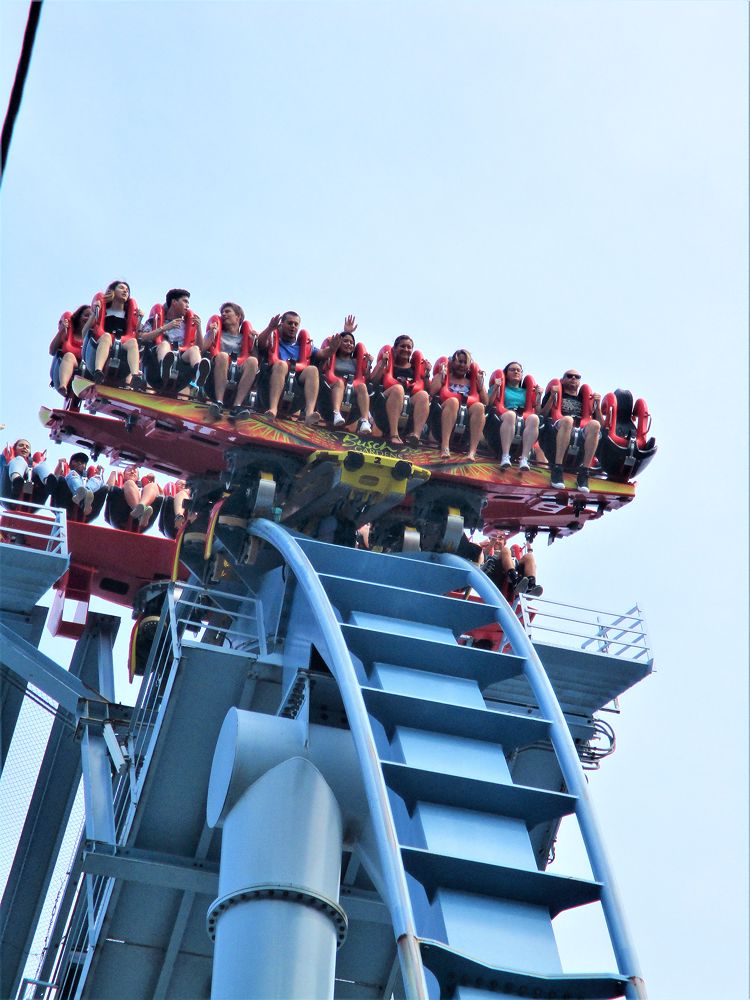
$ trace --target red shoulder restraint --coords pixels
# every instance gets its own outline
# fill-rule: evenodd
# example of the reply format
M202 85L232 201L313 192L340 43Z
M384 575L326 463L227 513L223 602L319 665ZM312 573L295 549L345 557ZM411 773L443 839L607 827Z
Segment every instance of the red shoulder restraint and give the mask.
M241 338L240 349L237 360L237 363L241 365L247 360L255 346L257 334L249 320L244 320L240 328ZM220 315L215 314L210 317L206 330L213 324L217 324L217 333L213 339L209 349L210 356L214 357L222 351L221 342L222 328Z
M92 307L98 316L92 328L95 338L99 339L105 331L104 326L105 322L107 305L104 298L104 293L98 292L92 300ZM132 297L127 300L125 311L126 325L125 332L121 338L123 342L133 339L136 335L136 331L138 320L138 309L136 301Z
M582 413L580 422L580 426L583 427L591 420L593 404L592 395L592 390L588 384L583 384L580 388L579 394L582 404ZM558 395L557 403L553 405L547 418L553 422L559 420L562 416L561 406L563 393L561 379L551 379L546 388L546 393L552 393L556 388Z
M627 446L629 440L616 432L618 411L617 398L614 392L609 392L601 400L602 421L604 433L614 442L623 447ZM638 398L633 407L632 418L636 435L636 444L639 449L645 449L647 442L647 435L651 426L651 418L646 401L642 398Z
M502 369L497 369L492 374L490 380L490 390L497 385L497 389L492 405L496 412L500 415L509 409L505 403L506 378ZM536 400L536 381L532 375L528 374L523 379L521 385L526 393L522 416L526 417L534 412Z
M365 380L366 357L367 353L366 347L362 342L358 342L355 346L354 354L353 356L356 363L355 375L352 381L352 385L357 385L364 384ZM337 357L335 353L324 363L322 370L323 377L329 385L342 382L342 378L335 373L335 369ZM325 348L328 344L331 338L326 338L322 343L321 348Z
M66 310L60 318L60 323L67 320L68 324L64 339L58 349L63 353L72 353L79 362L81 359L82 339L76 335L73 329L72 318L72 313Z
M299 331L296 342L299 346L299 360L294 363L296 371L300 371L309 365L312 352L312 342L307 330L303 329ZM274 330L271 335L268 351L268 363L272 365L282 360L279 356L279 350L278 343L279 339L278 330Z
M411 366L414 378L406 380L405 389L408 395L412 395L416 392L423 391L425 387L425 377L427 365L421 351L414 350L411 357ZM383 375L382 382L383 388L387 389L400 382L393 376L393 350L391 345L386 345L379 350L377 361L380 362L385 352L389 352L389 359L387 367Z
M439 391L438 397L441 403L450 398L455 398L461 403L465 400L467 407L471 407L475 403L479 401L478 385L477 385L479 368L476 362L472 362L471 366L467 370L467 377L469 380L469 395L465 397L458 393L452 392L449 387L450 377L450 360L446 357L441 357L436 362L433 371L438 371L443 364L447 365L447 372L442 386Z

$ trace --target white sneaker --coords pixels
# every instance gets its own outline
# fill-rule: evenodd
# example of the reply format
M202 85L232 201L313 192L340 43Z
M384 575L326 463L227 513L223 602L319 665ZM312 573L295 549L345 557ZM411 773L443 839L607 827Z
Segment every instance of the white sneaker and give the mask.
M363 436L369 436L372 432L372 425L368 419L363 418L359 421L358 428L358 433Z
M500 465L500 469L503 470L509 468L511 465L511 459L509 454L505 454L501 456Z
M86 499L87 490L84 486L80 486L75 491L72 496L72 501L77 505L81 505Z
M343 426L346 422L342 415L339 411L334 411L333 416L333 424L334 428Z
M529 471L530 469L529 461L527 457L523 457L519 462L519 466L518 467L520 472Z

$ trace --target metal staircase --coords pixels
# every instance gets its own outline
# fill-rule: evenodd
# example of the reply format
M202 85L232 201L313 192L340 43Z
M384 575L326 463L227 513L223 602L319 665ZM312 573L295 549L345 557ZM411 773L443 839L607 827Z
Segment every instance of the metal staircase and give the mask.
M553 998L644 997L645 993L592 810L576 746L550 680L518 617L483 573L452 554L385 555L319 542L264 519L222 525L219 518L209 539L197 532L180 554L191 573L190 584L166 586L159 624L132 718L114 729L123 758L111 789L102 781L90 783L87 828L38 979L29 996L55 998L208 997L211 989L213 947L206 931L206 914L215 910L221 864L221 834L206 823L206 793L213 750L230 709L245 713L250 727L268 733L269 756L288 738L319 768L340 802L345 832L338 901L348 916L348 934L338 950L335 971L336 998L521 996ZM565 974L552 930L555 916L566 908L601 904L618 964L618 971ZM570 814L578 819L594 878L587 880L549 874L538 837ZM535 785L518 784L509 764L518 750L545 745L551 776ZM511 648L502 654L459 642L468 630L498 621ZM253 956L253 962L293 961L280 942L278 953ZM616 694L644 675L650 667L624 672ZM337 752L326 757L320 749L333 736ZM451 596L472 588L480 601ZM580 653L583 660L607 659L598 653ZM95 722L79 717L83 730Z

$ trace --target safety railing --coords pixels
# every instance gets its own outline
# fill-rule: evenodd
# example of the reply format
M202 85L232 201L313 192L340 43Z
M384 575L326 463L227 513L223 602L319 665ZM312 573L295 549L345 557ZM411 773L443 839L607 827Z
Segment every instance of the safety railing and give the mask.
M52 554L67 556L68 552L67 542L66 513L64 509L44 506L18 500L13 500L13 509L0 508L0 543L24 546Z
M636 605L625 613L612 613L539 598L531 598L521 595L518 600L517 614L531 641L592 652L627 660L648 663L652 658L643 612Z

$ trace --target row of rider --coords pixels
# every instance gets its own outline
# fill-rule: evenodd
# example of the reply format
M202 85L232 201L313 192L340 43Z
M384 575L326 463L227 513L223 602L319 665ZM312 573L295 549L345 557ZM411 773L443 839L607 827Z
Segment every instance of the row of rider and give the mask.
M105 510L106 520L115 527L142 532L152 525L159 514L163 498L170 498L169 517L160 521L160 528L172 538L185 522L190 492L185 479L178 479L163 486L157 482L153 473L144 473L135 465L127 465L122 470L113 469L106 480L103 466L93 463L86 452L78 451L65 458L60 458L53 467L45 452L34 452L28 439L20 438L11 445L6 446L0 454L0 466L3 496L10 506L26 497L34 503L44 504L49 497L55 505L65 507L70 515L87 522L96 518L108 500Z
M569 370L543 397L537 392L530 412L521 363L512 361L488 389L468 350L459 349L433 369L414 349L413 339L404 334L381 351L373 368L371 355L365 353L367 382L383 402L382 426L390 445L403 445L399 429L405 394L411 397L408 444L420 443L430 415L431 400L436 400L439 419L435 433L440 439L441 457L450 458L450 444L461 402L466 403L469 445L466 460L474 461L488 415L502 390L504 404L499 410L500 469L509 469L517 416L523 414L523 435L517 469L526 471L543 427L554 454L552 486L564 487L562 464L574 427L581 423L580 373ZM153 352L164 384L178 352L182 362L193 369L192 385L201 389L213 370L212 398L208 405L214 417L222 416L230 361L241 349L244 310L234 302L225 302L204 335L200 317L189 312L190 294L186 289L170 289L160 319L153 315L144 323L138 311L134 336L123 343L129 371L125 383L140 390L145 386L139 347ZM114 339L122 336L127 327L131 289L125 281L112 282L92 307L83 306L63 319L49 350L54 355L53 382L66 395L81 355L61 348L82 344L87 332L97 330L93 380L101 382ZM289 367L299 360L300 316L294 311L274 316L259 335L252 331L253 346L241 364L231 417L240 420L252 415L245 401L260 371L265 378L266 417L276 418ZM299 372L298 388L304 422L315 425L323 420L316 408L320 383L320 369L327 361L337 377L327 384L334 428L347 424L340 410L345 380L353 378L356 318L347 316L342 330L311 351L311 363ZM584 429L583 453L577 471L577 487L585 492L601 429L600 395L592 393L592 411ZM359 411L358 434L371 434L370 408L371 393L362 381L352 387ZM194 331L190 343L185 342L186 318L189 313ZM275 337L275 363L263 364Z

